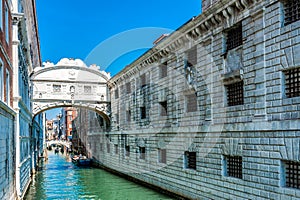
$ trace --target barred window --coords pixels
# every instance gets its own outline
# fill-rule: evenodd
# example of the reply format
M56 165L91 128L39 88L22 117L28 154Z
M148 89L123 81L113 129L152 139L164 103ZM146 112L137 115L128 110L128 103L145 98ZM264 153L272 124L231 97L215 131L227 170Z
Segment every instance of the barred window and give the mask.
M188 169L192 169L196 170L196 152L192 152L186 151L184 155L185 161L185 168Z
M115 90L115 99L118 99L119 97L119 92L117 87Z
M238 25L234 27L227 31L226 49L226 52L239 46L242 45L243 42L242 37L242 25L240 22Z
M131 122L131 112L132 111L128 110L126 112L126 118L127 122Z
M158 149L158 162L161 163L166 163L166 149Z
M284 72L285 76L285 92L287 97L290 98L300 96L300 68L293 68L295 69L291 69Z
M197 111L197 98L196 94L189 94L191 95L187 95L186 98L186 108L187 112L193 112Z
M160 78L163 78L167 76L167 62L164 63L159 66L159 70Z
M167 101L162 102L158 103L160 104L160 116L167 116L167 110L168 104L167 106Z
M127 145L125 147L125 156L129 157L130 155L130 147L131 146Z
M300 189L300 162L290 161L284 161L285 180L285 186L287 187Z
M117 155L119 150L118 149L118 145L117 144L113 145L115 146L115 154Z
M53 92L61 92L61 85L53 85Z
M91 90L91 86L84 86L84 93L89 94L90 94L92 89Z
M242 179L242 156L225 156L226 171L226 175L228 176Z
M107 153L110 153L110 143L108 141L107 146Z
M300 1L298 0L285 0L283 1L284 11L284 25L287 25L299 20L300 20Z
M189 66L195 66L197 63L197 47L195 46L193 47L187 51L187 62Z
M146 119L146 107L140 107L140 118L142 119Z
M129 94L131 93L131 83L129 82L127 83L126 84L126 93Z
M145 147L139 147L140 159L145 159L146 149Z
M240 81L235 83L227 85L226 84L227 96L227 105L230 106L240 105L244 104L244 96L243 81Z
M144 74L143 73L140 77L140 83L141 87L145 87L146 85L146 75Z
M118 125L119 123L119 113L116 113L115 116L115 120Z

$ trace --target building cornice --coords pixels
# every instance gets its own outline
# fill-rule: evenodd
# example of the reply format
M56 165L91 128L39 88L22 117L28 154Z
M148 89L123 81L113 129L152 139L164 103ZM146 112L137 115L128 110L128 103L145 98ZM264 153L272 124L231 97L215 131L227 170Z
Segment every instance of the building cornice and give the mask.
M248 8L253 4L257 3L262 0L256 0L252 1L248 0L227 0L223 1L219 1L209 8L203 13L198 16L191 19L163 40L146 52L126 67L113 77L110 80L108 84L112 87L122 80L126 80L127 79L136 73L141 69L154 64L159 63L162 58L170 56L178 50L188 44L193 44L202 37L205 39L205 34L206 35L215 29L219 26L223 24L225 28L233 25L236 21L237 16L244 10Z

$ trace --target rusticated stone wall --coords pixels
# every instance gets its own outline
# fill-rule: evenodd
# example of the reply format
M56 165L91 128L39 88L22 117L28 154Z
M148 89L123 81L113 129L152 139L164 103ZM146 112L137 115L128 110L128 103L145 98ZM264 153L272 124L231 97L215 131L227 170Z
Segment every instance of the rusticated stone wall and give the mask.
M112 119L112 131L88 133L87 142L88 150L98 163L169 191L191 199L300 199L300 191L286 183L286 162L292 162L299 166L299 158L300 96L288 97L286 70L300 68L298 57L300 41L300 20L284 25L284 5L279 1L231 1L216 2L208 9L154 47L110 80ZM228 100L229 85L242 81L242 100L235 105L230 106ZM242 29L242 43L228 51L228 33L240 25ZM229 157L241 158L241 177L234 177L227 172L230 167ZM187 158L189 152L196 152L195 167ZM162 70L162 65L167 65L167 76ZM195 63L191 50L197 54Z

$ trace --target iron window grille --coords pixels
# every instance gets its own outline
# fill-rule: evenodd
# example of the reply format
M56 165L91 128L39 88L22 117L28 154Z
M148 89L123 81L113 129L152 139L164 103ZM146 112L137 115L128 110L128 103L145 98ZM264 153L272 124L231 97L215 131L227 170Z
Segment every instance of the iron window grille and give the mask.
M127 145L125 147L125 156L129 157L130 155L130 147L131 146Z
M118 99L119 97L119 92L117 88L115 91L115 99Z
M290 69L284 72L285 74L285 88L286 96L289 98L300 96L300 68L293 68L295 69Z
M186 98L186 108L187 112L193 112L197 111L197 98L196 94L189 94L191 95L187 95Z
M115 154L118 154L118 145L114 145L115 147Z
M126 93L129 94L131 93L131 83L129 82L127 83L126 84Z
M242 179L243 172L242 167L242 156L226 156L226 162L227 176L238 178Z
M131 111L129 110L126 111L126 116L127 122L131 122Z
M167 76L167 62L164 63L159 66L160 74L160 78L168 77Z
M284 9L284 25L287 25L299 20L300 20L300 1L298 0L285 0L283 1Z
M161 163L165 163L166 165L166 149L158 149L158 162Z
M142 84L140 84L142 88L146 86L146 75L144 74L143 73L140 77L140 83Z
M162 102L158 103L160 104L160 115L163 116L167 116L168 110L167 111L168 104L167 106L167 101Z
M89 94L93 91L92 90L91 86L84 86L84 93Z
M197 47L195 46L193 47L187 51L187 65L191 66L195 66L197 63Z
M185 167L188 169L192 169L196 170L196 152L192 152L186 151L185 154Z
M146 119L146 107L140 107L140 115L141 119Z
M242 45L243 41L242 34L242 25L240 22L238 25L234 27L227 31L226 49L226 52L239 46Z
M227 102L228 106L243 105L244 103L244 96L243 81L239 81L239 82L234 83L227 85L226 84L227 96Z
M53 85L53 92L61 92L61 85Z
M117 113L115 114L116 124L119 124L119 113Z
M145 159L146 149L145 147L139 147L140 159L144 159L143 160Z
M287 187L300 189L300 162L290 161L285 161L285 186Z
M110 143L107 143L107 153L110 153Z

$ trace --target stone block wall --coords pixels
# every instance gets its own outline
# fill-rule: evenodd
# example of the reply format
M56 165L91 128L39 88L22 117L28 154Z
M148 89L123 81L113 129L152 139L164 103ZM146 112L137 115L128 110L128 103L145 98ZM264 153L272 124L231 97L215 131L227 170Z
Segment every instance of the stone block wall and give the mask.
M9 108L1 101L0 102L0 157L0 173L1 177L0 186L0 199L9 199L16 195L15 182L14 178L15 172L15 161L14 157L15 155L15 151L14 146L15 148L14 127L14 112Z
M298 55L300 20L284 25L284 6L281 1L271 0L252 3L248 1L236 1L216 2L202 14L160 43L156 50L149 51L110 80L113 123L112 132L89 134L88 139L92 155L100 164L177 194L193 199L300 199L300 190L287 184L287 166L289 162L299 165L300 96L287 97L286 70L300 68ZM229 85L243 82L242 89L243 99L232 106L229 105ZM242 29L241 44L228 50L228 34L241 24ZM189 65L189 50L196 47L196 63ZM161 76L161 64L167 65L167 76ZM191 110L193 96L196 100L197 110ZM128 93L126 83L130 83L131 89ZM162 109L167 110L167 115L162 114ZM166 163L162 162L161 157L166 157ZM162 155L162 149L166 149L166 154ZM232 166L239 171L231 171ZM194 159L190 153L197 154Z

